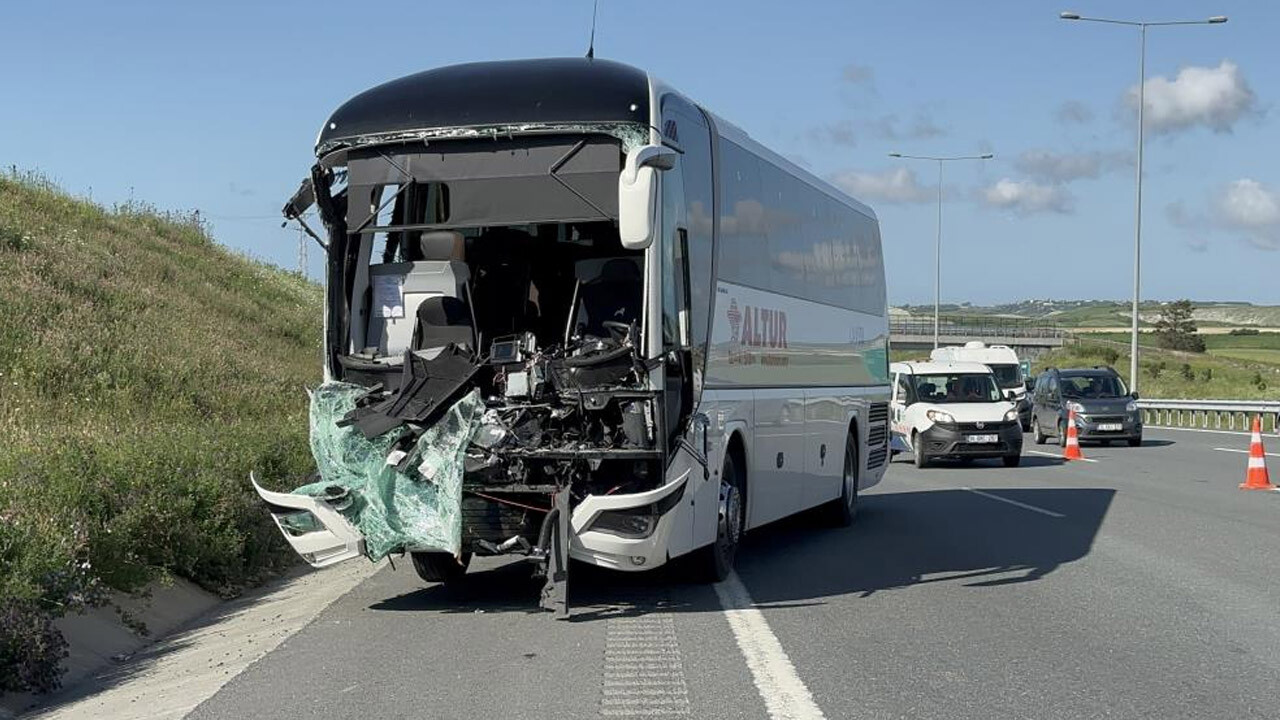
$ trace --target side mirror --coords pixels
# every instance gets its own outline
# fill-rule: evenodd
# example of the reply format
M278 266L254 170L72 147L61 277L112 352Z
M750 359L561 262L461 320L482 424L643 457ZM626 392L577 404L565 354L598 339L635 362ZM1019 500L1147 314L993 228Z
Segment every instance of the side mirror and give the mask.
M1010 402L1016 402L1017 395L1015 390L1007 390L1005 393L1005 398Z
M656 231L657 187L657 172L674 168L677 155L676 151L661 145L647 145L629 152L619 178L619 229L621 243L625 249L642 250L651 245Z
M1132 399L1136 401L1136 400L1140 399L1138 391L1133 391L1129 394L1131 394Z

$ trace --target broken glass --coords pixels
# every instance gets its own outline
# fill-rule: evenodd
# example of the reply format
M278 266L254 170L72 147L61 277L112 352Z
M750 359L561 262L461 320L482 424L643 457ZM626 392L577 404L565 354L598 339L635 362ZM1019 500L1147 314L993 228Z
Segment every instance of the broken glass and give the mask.
M368 393L368 387L329 381L312 392L310 416L311 447L321 480L295 489L295 493L325 498L365 536L367 557L376 561L397 550L440 550L456 555L461 553L461 513L462 479L466 448L481 423L484 406L477 389L459 399L441 418L425 429L407 451L396 449L413 430L405 425L369 440L353 425L341 427L336 423L355 408L357 399Z

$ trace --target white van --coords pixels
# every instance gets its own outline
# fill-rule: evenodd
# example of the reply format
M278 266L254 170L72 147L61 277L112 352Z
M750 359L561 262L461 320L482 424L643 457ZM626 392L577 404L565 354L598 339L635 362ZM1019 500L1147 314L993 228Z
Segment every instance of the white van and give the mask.
M971 341L962 346L948 346L933 349L930 356L934 362L954 363L959 362L975 362L984 364L991 368L1002 391L1013 390L1020 420L1023 430L1030 430L1031 414L1030 400L1026 395L1025 378L1021 361L1013 349L1005 345L987 345L981 341Z
M993 371L985 364L974 362L901 362L890 364L894 387L891 403L891 447L896 450L913 452L916 467L923 468L936 458L947 457L966 461L976 458L1001 458L1007 468L1020 464L1022 436L1013 390L1000 389Z

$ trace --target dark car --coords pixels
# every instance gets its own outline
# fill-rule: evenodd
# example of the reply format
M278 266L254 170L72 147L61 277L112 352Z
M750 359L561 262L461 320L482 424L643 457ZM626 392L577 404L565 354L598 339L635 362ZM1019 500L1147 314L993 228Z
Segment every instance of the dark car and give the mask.
M1065 445L1068 411L1075 410L1078 437L1082 441L1095 441L1107 444L1114 440L1126 440L1130 446L1141 446L1143 428L1142 417L1136 403L1136 393L1131 393L1118 373L1109 366L1079 369L1048 369L1038 376L1032 396L1032 432L1036 443L1043 444L1049 436L1057 437L1059 445Z

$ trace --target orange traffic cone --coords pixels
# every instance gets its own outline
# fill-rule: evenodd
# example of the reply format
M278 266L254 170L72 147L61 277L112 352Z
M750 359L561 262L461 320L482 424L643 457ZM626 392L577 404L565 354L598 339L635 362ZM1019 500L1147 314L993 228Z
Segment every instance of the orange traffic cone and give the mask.
M1252 490L1273 490L1277 489L1270 481L1265 459L1265 454L1261 436L1261 425L1260 416L1255 415L1252 426L1252 435L1246 477L1246 481L1239 486L1241 489Z
M1063 455L1063 459L1067 461L1084 459L1080 449L1078 438L1078 433L1075 418L1075 411L1069 410L1066 433L1066 443Z

